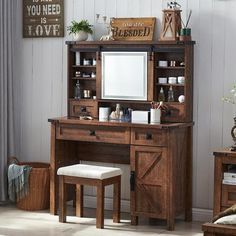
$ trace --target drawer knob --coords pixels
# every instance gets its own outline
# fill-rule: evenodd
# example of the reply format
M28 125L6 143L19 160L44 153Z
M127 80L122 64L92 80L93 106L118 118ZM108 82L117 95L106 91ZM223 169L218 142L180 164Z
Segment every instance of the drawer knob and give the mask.
M151 133L147 133L146 136L146 140L151 140L152 138L152 134Z
M89 135L91 136L95 136L96 135L95 131L93 131L91 130Z

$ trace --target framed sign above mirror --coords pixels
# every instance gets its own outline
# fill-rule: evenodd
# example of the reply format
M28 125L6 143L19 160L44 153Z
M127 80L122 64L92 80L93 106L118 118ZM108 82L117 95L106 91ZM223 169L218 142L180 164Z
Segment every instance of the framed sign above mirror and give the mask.
M23 0L23 38L48 37L64 37L64 0Z
M156 18L154 17L145 17L141 18L111 18L111 25L112 37L116 40L129 41L133 40L142 41L153 40L155 26Z
M132 100L136 100L145 101L147 100L147 52L102 52L102 99Z

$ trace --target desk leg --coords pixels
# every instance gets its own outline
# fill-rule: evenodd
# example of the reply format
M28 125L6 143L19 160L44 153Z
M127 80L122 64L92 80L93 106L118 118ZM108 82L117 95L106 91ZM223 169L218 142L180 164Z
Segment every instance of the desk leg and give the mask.
M169 231L173 231L175 228L175 221L174 217L170 217L172 218L168 218L167 221L167 228Z
M56 181L57 183L56 168L57 170L56 165L56 125L53 121L53 123L51 123L51 135L50 158L50 213L54 215L58 214L57 213L56 194L57 190L57 186Z
M220 213L221 209L221 205L222 185L222 178L223 180L222 171L222 158L215 156L214 177L214 203L213 216L215 216Z
M135 214L135 209L136 211L135 206L135 191L131 191L131 202L130 200L131 206L131 225L138 225L138 218Z
M185 202L185 221L192 221L192 148L193 144L192 140L193 138L192 136L193 128L191 127L188 128L186 147L187 148L186 157L186 175L185 179L186 183Z
M176 192L177 185L176 187L176 180L174 172L174 163L173 156L175 156L171 153L173 149L174 148L170 148L169 152L169 156L172 158L169 158L168 162L169 174L167 174L168 178L167 183L168 188L170 188L167 191L167 210L166 208L167 214L167 228L169 231L173 231L175 226L175 197L174 193ZM169 137L172 140L174 140L174 138L175 137L171 136L175 134L170 134Z
M136 216L131 215L131 225L138 225L138 217Z

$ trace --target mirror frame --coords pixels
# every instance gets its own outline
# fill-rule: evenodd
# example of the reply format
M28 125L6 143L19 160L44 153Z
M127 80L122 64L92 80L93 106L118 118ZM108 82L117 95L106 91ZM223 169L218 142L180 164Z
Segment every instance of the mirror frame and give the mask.
M106 50L106 52L102 52L102 65L101 70L102 74L101 83L101 98L103 99L124 100L132 100L143 101L147 101L148 95L148 88L147 90L148 84L148 53L146 52L133 52L121 51L117 52L111 51L107 52ZM120 95L105 94L106 88L105 90L106 81L107 81L109 77L105 73L105 68L107 65L107 61L106 59L110 56L138 56L142 58L143 65L143 74L141 80L142 92L143 93L138 96L132 96L122 95L122 91L121 91ZM119 79L119 73L116 74L118 74L117 78L117 82ZM118 72L123 69L119 68L117 70Z

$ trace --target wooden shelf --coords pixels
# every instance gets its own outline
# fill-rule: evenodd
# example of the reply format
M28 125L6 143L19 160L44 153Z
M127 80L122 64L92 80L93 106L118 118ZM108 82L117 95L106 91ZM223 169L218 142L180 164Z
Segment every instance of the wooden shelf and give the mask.
M180 67L176 66L174 67L167 66L169 67L161 67L157 66L156 68L155 66L155 69L166 70L183 70L186 68L184 67Z
M175 102L166 102L168 101L164 102L164 104L171 105L184 105L186 103L181 103L177 101Z
M96 66L88 65L72 65L73 68L96 68Z
M96 101L103 103L121 103L125 104L127 103L142 104L150 104L150 101L145 101L129 100L117 100L103 99L99 99Z
M224 186L228 187L226 186L231 186L231 188L235 188L235 192L236 190L236 184L228 183L229 184L223 183L222 182L222 188Z
M90 98L86 99L86 98L77 99L73 98L69 98L69 101L92 101L90 100L95 101L97 100Z
M183 87L186 85L184 84L175 84L161 83L156 83L156 86L168 86L179 87Z
M116 100L108 100L98 99L97 101L101 103L124 103L122 104L128 103L143 104L148 104L149 106L150 102L151 101L135 101L119 100L120 101ZM174 102L169 102L165 101L164 104L173 105L184 105L184 103L179 103L178 101Z
M96 79L97 78L85 77L87 78L83 77L72 77L73 80L84 80L95 81Z

